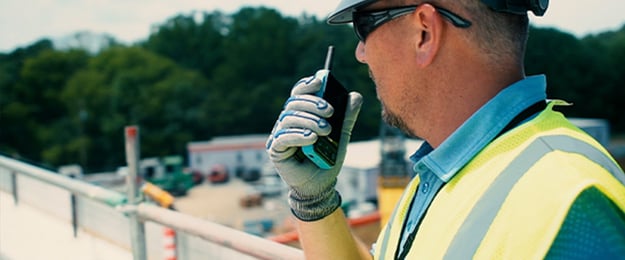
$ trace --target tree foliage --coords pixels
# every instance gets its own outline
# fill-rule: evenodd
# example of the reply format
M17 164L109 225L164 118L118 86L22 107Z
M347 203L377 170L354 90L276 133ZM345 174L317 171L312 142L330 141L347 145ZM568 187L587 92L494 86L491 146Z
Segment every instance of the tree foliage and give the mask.
M269 132L293 85L300 78L311 75L323 66L327 47L335 45L334 74L348 89L361 92L365 102L354 132L354 141L378 136L380 117L380 105L365 66L357 62L353 56L357 41L350 26L331 26L313 16L287 17L272 9L247 7L228 15L219 12L180 14L153 28L150 37L132 46L110 44L98 52L77 49L63 50L54 48L51 41L44 39L32 45L0 56L0 151L55 166L78 162L89 172L112 169L124 164L123 129L129 125L138 125L141 130L141 152L143 157L185 153L186 143L196 140L206 140L216 136ZM617 132L625 131L625 116L618 107L625 94L623 69L625 58L625 28L579 39L567 33L547 28L531 28L526 59L527 74L548 74L548 94L550 98L561 98L576 104L565 112L573 116L607 118Z
M112 48L102 52L91 60L85 68L73 74L61 95L67 108L75 132L74 139L68 140L67 153L78 155L85 164L97 167L123 164L123 128L128 125L137 125L141 127L143 155L148 156L164 155L174 152L179 153L184 151L184 146L196 135L200 136L198 129L207 128L207 115L198 107L208 95L206 80L198 72L181 68L172 61L138 47Z
M547 75L548 87L548 97L562 99L573 103L572 107L561 108L567 116L601 118L607 119L615 132L622 133L625 129L625 116L620 109L620 105L625 97L625 89L622 85L624 75L622 71L625 67L625 26L620 31L603 33L598 35L590 35L581 39L575 38L573 35L550 28L542 29L532 28L528 42L528 48L526 58L526 69L528 74L543 73Z

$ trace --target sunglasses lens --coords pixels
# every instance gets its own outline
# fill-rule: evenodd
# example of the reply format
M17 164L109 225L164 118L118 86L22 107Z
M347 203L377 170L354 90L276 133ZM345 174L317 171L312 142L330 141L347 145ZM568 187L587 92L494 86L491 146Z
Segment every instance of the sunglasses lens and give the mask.
M419 5L411 5L409 6L397 7L374 11L368 11L354 12L352 15L352 20L355 32L360 41L364 42L371 32L383 24L393 19L413 12ZM437 11L451 22L455 27L464 28L470 27L471 23L463 18L443 8L435 7Z
M373 17L367 16L362 16L355 14L353 18L353 23L355 31L359 39L364 42L369 33L372 31L373 24L375 23L374 19L370 19Z

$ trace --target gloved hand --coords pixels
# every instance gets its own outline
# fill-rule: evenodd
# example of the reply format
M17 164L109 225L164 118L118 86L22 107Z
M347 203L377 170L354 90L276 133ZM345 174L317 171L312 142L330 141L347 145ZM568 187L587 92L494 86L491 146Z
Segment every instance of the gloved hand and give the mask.
M351 92L349 95L342 129L330 129L330 125L324 118L330 117L333 112L332 106L320 97L313 95L321 89L322 79L311 76L300 80L296 83L291 92L291 96L287 101L266 143L267 152L278 173L289 187L288 201L294 215L303 221L313 221L321 219L335 211L341 204L340 196L335 189L337 178L345 157L347 145L351 137L351 133L362 104L362 96L356 92ZM321 169L307 159L297 159L295 155L300 147L313 144L319 136L329 135L330 131L341 131L341 140L338 146L337 158L334 166L327 170Z

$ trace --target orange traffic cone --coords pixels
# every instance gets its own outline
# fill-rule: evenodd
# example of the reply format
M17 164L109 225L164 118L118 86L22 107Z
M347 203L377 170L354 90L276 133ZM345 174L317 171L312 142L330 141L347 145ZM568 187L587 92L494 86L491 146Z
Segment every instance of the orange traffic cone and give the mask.
M176 254L176 247L175 238L176 234L174 229L165 226L164 231L163 243L164 249L164 258L162 259L169 260L175 260L177 259Z

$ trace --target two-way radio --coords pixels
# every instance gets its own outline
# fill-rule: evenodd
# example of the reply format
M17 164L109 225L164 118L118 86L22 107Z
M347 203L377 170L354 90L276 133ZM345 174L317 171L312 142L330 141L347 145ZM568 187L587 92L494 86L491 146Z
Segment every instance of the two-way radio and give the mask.
M326 119L331 127L331 133L327 136L320 136L314 144L301 147L301 152L321 169L329 169L335 165L338 151L338 146L341 140L342 129L348 98L348 92L345 88L332 74L330 70L332 65L333 54L334 46L329 46L325 62L324 69L318 71L314 77L322 79L322 85L320 89L315 95L321 97L329 103L334 109L332 116Z

